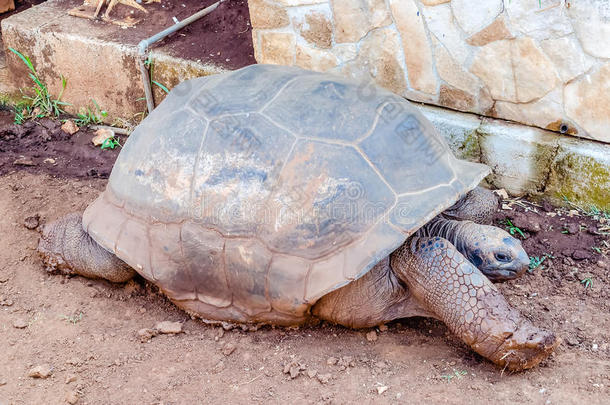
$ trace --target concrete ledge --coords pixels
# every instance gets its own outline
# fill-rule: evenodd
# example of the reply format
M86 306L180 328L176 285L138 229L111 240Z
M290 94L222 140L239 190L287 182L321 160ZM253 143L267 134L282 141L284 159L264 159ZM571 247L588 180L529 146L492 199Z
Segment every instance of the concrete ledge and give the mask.
M559 204L563 203L563 195L573 202L581 204L593 204L602 209L610 209L610 145L555 133L532 127L431 106L419 104L420 110L446 138L451 148L457 156L464 159L486 163L492 168L493 172L487 179L493 186L506 189L511 195L529 195L533 197L547 198Z
M51 0L2 20L2 36L5 50L11 47L31 58L41 78L47 85L53 95L58 95L61 88L60 74L67 79L68 85L62 99L72 104L67 110L73 113L86 106L93 108L92 98L104 110L108 111L108 121L117 118L131 118L145 110L144 94L137 63L137 41L121 42L120 27L109 24L96 23L67 15L66 11L73 4L63 1ZM217 73L226 70L221 67L172 56L162 46L152 52L154 63L154 79L169 88L189 78ZM6 64L9 78L0 87L4 93L17 93L18 89L32 86L26 66L13 54L6 51ZM155 91L156 101L163 99L163 92L157 87Z

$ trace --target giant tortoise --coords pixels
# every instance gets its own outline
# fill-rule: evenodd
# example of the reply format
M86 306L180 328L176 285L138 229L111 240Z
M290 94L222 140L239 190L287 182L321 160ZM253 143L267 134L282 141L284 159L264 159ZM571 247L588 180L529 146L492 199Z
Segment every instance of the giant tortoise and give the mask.
M254 65L235 71L180 83L129 137L117 159L105 191L81 214L72 214L44 227L39 249L49 270L124 282L137 273L158 286L178 306L204 320L286 325L297 325L317 318L354 328L371 327L397 318L427 316L440 319L472 349L501 366L516 370L532 367L548 356L560 341L552 333L541 330L511 308L489 278L503 281L521 274L529 261L519 242L501 229L467 220L487 217L491 209L484 190L475 188L489 172L488 166L456 159L441 136L421 114L403 98L375 86L292 67Z

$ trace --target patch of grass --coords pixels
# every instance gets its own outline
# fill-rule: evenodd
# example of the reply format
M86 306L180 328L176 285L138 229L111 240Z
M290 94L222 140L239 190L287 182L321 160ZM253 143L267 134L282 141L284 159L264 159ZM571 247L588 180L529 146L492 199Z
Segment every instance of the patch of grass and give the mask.
M593 277L591 276L592 277L587 277L582 279L580 282L584 287L586 291L586 289L592 289L593 287Z
M41 81L34 66L29 57L12 48L8 47L10 51L19 57L29 70L29 76L34 84L30 89L33 95L27 95L21 90L23 102L28 104L30 108L19 108L15 117L15 122L18 124L29 118L39 118L51 116L57 117L64 112L62 107L70 104L60 100L67 85L67 79L61 75L62 87L60 93L56 98L51 95L45 83Z
M75 324L82 320L84 313L81 311L77 313L79 314L74 314L69 316L65 315L62 315L61 318L66 321L72 324Z
M457 378L459 379L468 374L467 373L467 372L463 370L456 370L454 369L452 374L445 375L441 375L441 378L446 380L448 383L452 381L453 378Z
M601 209L594 204L590 204L587 206L583 206L575 203L569 200L567 196L563 195L562 194L562 198L564 202L574 209L578 211L582 214L597 219L601 218L610 219L610 210L606 209Z
M516 226L508 219L507 218L505 223L506 227L506 230L512 235L518 234L522 236L521 237L525 239L525 236L523 232L520 228Z
M77 114L77 118L73 122L80 127L84 126L100 124L103 122L103 118L107 117L108 114L107 111L101 109L96 101L94 99L90 100L94 103L94 111L88 107L80 109L82 110Z

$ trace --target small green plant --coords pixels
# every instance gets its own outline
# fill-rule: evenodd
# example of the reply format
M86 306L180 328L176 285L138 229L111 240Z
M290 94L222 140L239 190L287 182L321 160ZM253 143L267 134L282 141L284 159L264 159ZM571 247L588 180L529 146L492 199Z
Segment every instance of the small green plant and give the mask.
M579 282L584 286L585 290L588 289L592 289L593 287L593 277L586 277Z
M149 72L149 76L151 81L151 86L154 85L158 86L159 88L167 94L170 91L166 86L155 80L153 80L154 66L154 61L152 60L152 56L149 56L145 62L145 64L148 68Z
M448 383L452 381L453 378L461 378L466 375L467 375L467 372L463 370L456 370L454 369L452 374L444 375L441 376L441 378L445 379Z
M101 146L101 149L113 149L117 147L121 147L119 140L114 137L110 137L105 140L104 141Z
M83 312L81 310L78 314L74 314L69 316L66 315L62 315L61 318L66 321L72 324L75 324L82 320L83 316Z
M546 255L542 255L544 256L536 256L530 257L530 262L528 271L531 273L532 272L539 267L542 271L544 268L544 266L542 266L543 262L545 261L548 256Z
M92 110L88 107L81 109L81 112L77 114L77 117L74 121L79 127L84 126L99 124L101 124L103 119L108 115L107 111L101 109L96 101L93 98L92 101L94 105L94 110Z
M592 249L599 254L602 254L602 249L598 247L594 246L593 245Z
M513 224L509 219L506 219L506 223L505 224L507 229L511 235L519 234L523 238L525 238L525 236L521 229Z
M15 123L21 123L28 118L53 116L57 117L64 112L62 107L70 104L60 101L67 84L66 77L61 76L62 87L57 98L52 97L46 85L40 79L34 66L29 58L18 51L9 47L8 49L20 58L29 70L29 76L34 84L30 89L34 95L32 96L25 95L22 90L22 97L23 101L29 104L29 108L24 108L18 111L19 115L15 114Z

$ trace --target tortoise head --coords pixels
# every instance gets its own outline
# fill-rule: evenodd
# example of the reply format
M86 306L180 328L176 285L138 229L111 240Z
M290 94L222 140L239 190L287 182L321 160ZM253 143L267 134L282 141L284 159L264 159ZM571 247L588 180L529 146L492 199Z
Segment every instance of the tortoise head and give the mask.
M495 282L513 279L523 275L529 265L529 257L523 248L521 242L511 236L505 231L499 228L492 226L475 224L469 223L475 226L466 226L460 239L461 244L460 249L470 261L473 264L491 280Z

